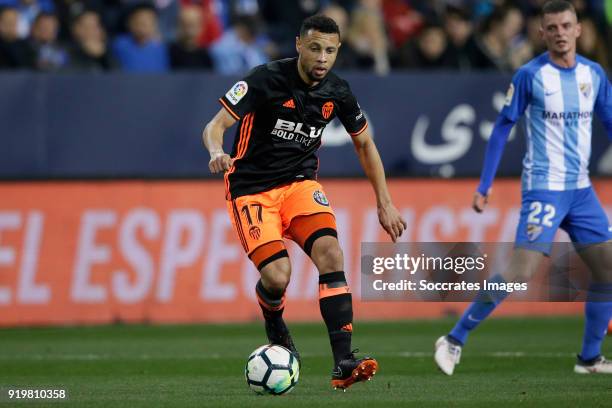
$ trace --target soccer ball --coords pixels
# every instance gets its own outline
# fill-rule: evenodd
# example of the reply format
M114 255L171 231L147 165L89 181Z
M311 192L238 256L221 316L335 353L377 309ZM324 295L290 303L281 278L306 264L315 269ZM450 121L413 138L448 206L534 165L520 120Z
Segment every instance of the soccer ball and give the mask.
M265 345L258 348L250 354L245 367L245 375L248 386L257 394L263 394L280 395L290 392L298 382L299 374L299 364L297 359L287 348L277 345Z

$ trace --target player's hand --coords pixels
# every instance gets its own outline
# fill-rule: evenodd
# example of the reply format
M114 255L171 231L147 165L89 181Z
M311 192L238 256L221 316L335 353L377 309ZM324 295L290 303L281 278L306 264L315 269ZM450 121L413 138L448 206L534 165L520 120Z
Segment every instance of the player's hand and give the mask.
M407 224L394 205L390 203L391 204L383 205L378 207L378 215L379 221L384 230L388 233L394 243L398 238L402 235L403 231L407 228Z
M490 195L490 189L487 195L483 195L479 192L477 191L475 192L473 197L472 208L478 213L480 213L484 211L488 203L488 202Z
M233 159L227 154L222 151L217 152L211 152L211 158L209 162L209 167L210 171L214 174L222 172L229 170L233 163Z

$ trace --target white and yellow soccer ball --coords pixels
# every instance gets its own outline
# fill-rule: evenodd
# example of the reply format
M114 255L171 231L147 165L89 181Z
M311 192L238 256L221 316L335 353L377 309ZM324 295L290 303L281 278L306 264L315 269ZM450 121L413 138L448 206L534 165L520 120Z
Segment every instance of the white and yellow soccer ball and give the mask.
M248 386L257 394L263 394L280 395L288 393L294 388L298 381L299 375L299 363L296 357L287 348L277 345L271 345L270 344L259 347L251 353L247 361L245 369L245 375Z

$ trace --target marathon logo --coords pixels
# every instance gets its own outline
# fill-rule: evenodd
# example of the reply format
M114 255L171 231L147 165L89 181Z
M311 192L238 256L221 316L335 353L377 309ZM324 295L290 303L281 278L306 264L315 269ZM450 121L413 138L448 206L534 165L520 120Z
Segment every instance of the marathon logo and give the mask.
M320 137L324 128L309 127L309 132L305 131L306 126L302 123L297 123L281 119L277 119L275 126L271 133L273 135L286 140L298 142L306 146L309 146Z
M576 112L560 112L542 111L542 118L545 119L573 120L584 119L590 119L594 116L592 111Z

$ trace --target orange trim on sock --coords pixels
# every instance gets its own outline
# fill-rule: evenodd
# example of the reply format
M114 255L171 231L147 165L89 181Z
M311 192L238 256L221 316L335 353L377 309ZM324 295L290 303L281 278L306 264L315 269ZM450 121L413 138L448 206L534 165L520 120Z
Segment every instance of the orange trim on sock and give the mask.
M273 312L278 311L284 308L285 306L286 297L284 294L282 298L281 297L281 301L280 305L276 306L272 306L268 304L261 298L257 292L256 291L256 296L258 301L261 306L268 310Z
M327 297L340 295L344 294L351 293L350 288L347 286L329 288L327 284L319 284L319 299L325 298Z

